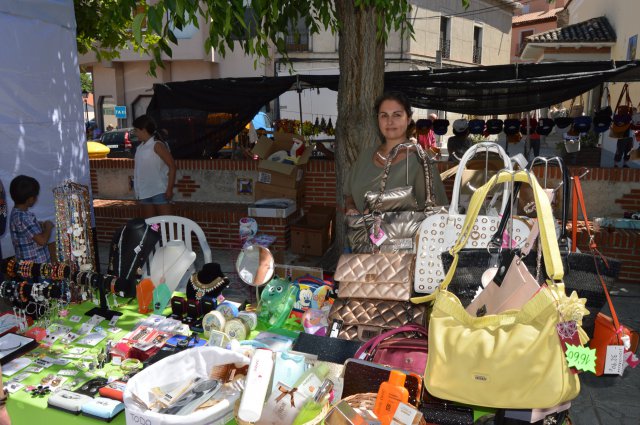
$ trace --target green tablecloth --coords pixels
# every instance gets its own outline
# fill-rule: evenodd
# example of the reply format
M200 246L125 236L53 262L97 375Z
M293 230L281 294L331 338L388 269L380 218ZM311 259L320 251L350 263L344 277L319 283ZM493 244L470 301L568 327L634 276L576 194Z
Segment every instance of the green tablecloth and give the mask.
M82 415L76 416L70 413L47 407L48 396L32 398L30 393L23 388L10 396L7 406L13 425L41 424L52 425L98 424L105 422ZM119 299L120 305L115 310L123 313L116 326L122 329L120 333L110 334L95 347L71 345L86 348L88 352L98 353L104 346L108 339L117 340L133 329L138 322L149 316L138 313L138 305L135 299L128 304L124 304L129 299ZM83 314L97 306L89 301L81 304L71 306L68 315L62 319L63 325L72 327L72 331L77 331L81 325L90 319ZM34 374L20 382L26 386L33 385L39 385L41 379L49 374L56 374L59 370L74 368L70 365L65 366L53 365L38 374ZM125 373L118 367L109 364L92 375L107 377L113 376L118 377ZM68 377L66 383L72 380L78 381L78 386L92 378L92 376L83 376L81 372L74 377ZM111 423L119 425L125 424L125 413L120 413ZM284 335L295 337L297 333L283 329L271 330ZM75 315L83 316L80 323L74 323L68 320ZM249 338L253 339L261 330L253 330ZM108 322L104 321L98 325L105 329L109 327ZM64 345L57 341L51 348L55 349ZM168 308L163 312L166 316L172 311ZM5 383L12 378L6 376L2 378ZM40 348L33 351L46 352L46 349ZM183 295L178 292L173 295ZM55 355L47 354L51 357L56 357ZM22 373L18 371L14 376Z
M30 393L22 389L11 395L6 405L13 425L41 424L52 425L98 424L105 422L81 415L77 416L73 414L46 407L48 396L32 398ZM87 352L97 353L99 349L104 347L107 339L117 340L133 329L136 323L145 317L137 311L137 303L134 299L130 304L122 304L116 309L123 313L116 326L123 329L120 333L111 334L96 347L81 346L87 348ZM68 316L63 319L63 324L71 327L75 332L79 329L82 323L86 322L89 318L83 314L96 306L92 303L86 302L82 304L71 306ZM26 386L33 385L39 385L41 379L49 374L56 374L59 370L72 368L71 364L64 366L54 364L38 374L34 374L20 382ZM106 377L115 376L120 376L124 373L119 367L108 365L93 375ZM82 371L74 377L67 377L66 383L72 380L78 381L79 385L89 380L91 376L82 375ZM125 414L121 412L111 423L120 425L125 423ZM68 319L74 315L82 316L81 323L72 323ZM107 320L98 325L106 329L109 326ZM60 342L56 342L52 348L63 347ZM12 378L4 376L2 380L6 383ZM123 303L128 300L121 299ZM41 351L45 349L35 349Z

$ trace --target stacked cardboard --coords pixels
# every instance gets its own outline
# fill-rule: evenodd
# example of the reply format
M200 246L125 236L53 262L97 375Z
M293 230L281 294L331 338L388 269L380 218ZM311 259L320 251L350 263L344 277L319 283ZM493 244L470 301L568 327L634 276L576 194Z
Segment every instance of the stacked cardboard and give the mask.
M255 186L255 200L270 198L285 198L295 200L300 208L304 192L303 178L305 165L311 156L313 149L307 146L303 153L295 158L289 158L285 163L268 159L277 152L290 152L295 140L303 141L304 137L294 134L276 132L273 140L263 136L258 141L252 152L260 158L258 169L258 181Z

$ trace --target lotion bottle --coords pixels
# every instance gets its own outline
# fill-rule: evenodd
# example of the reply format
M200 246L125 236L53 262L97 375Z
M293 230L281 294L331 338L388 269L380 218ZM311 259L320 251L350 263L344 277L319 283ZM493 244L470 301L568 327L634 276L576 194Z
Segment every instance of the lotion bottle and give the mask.
M374 408L374 412L380 421L382 425L389 425L400 402L407 403L409 396L408 390L404 386L406 375L398 370L391 370L388 382L381 383L377 396Z
M299 393L301 393L305 398L311 398L321 386L324 379L328 376L330 369L326 363L320 363L305 371L296 382L294 385Z
M241 400L238 412L238 418L245 422L255 422L259 420L262 414L263 407L266 399L274 364L273 355L273 351L266 349L257 349L254 354L251 360L245 383L245 388Z

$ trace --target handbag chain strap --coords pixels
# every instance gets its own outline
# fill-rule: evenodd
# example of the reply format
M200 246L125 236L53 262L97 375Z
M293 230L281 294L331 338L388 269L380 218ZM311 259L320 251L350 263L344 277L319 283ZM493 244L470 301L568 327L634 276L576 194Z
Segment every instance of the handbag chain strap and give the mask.
M392 149L385 164L380 184L380 190L376 199L373 205L373 212L380 213L379 209L386 186L387 181L391 168L392 162L399 153L401 149L405 149L408 155L409 150L415 151L421 161L424 170L425 184L425 213L431 208L436 205L435 198L432 188L432 161L423 148L418 144L406 142L397 145ZM408 171L408 161L407 163L407 173Z
M606 284L600 272L598 261L598 257L603 261L606 267L608 267L608 263L606 259L597 248L594 238L590 230L583 193L579 176L573 176L574 186L574 195L572 203L572 252L576 251L577 233L578 204L580 205L585 223L585 228L589 238L589 248L592 254L597 274L604 291L614 324L616 332L621 332L622 328L620 324Z

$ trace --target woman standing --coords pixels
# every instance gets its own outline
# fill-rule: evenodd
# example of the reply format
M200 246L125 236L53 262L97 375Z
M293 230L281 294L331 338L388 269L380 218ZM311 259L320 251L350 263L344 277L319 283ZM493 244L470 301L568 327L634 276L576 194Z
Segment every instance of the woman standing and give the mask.
M147 218L160 215L172 215L172 210L170 202L173 197L173 192L176 170L174 161L165 144L154 139L154 135L156 131L156 125L153 119L146 115L142 115L133 122L134 131L141 143L137 148L135 154L134 185L136 198L142 207L143 217Z
M364 196L367 191L378 191L383 170L389 154L394 147L402 143L407 143L407 129L411 121L412 113L410 102L404 94L399 92L387 92L377 99L374 108L378 121L379 129L382 136L382 144L363 149L348 175L344 184L345 204L346 215L356 215L364 213ZM425 202L425 181L424 170L418 156L409 152L410 158L406 160L407 152L401 150L393 161L387 181L386 188L390 189L405 186L412 185L419 207L423 209ZM432 169L432 190L435 195L437 205L445 205L447 201L445 190L437 168L433 164Z

